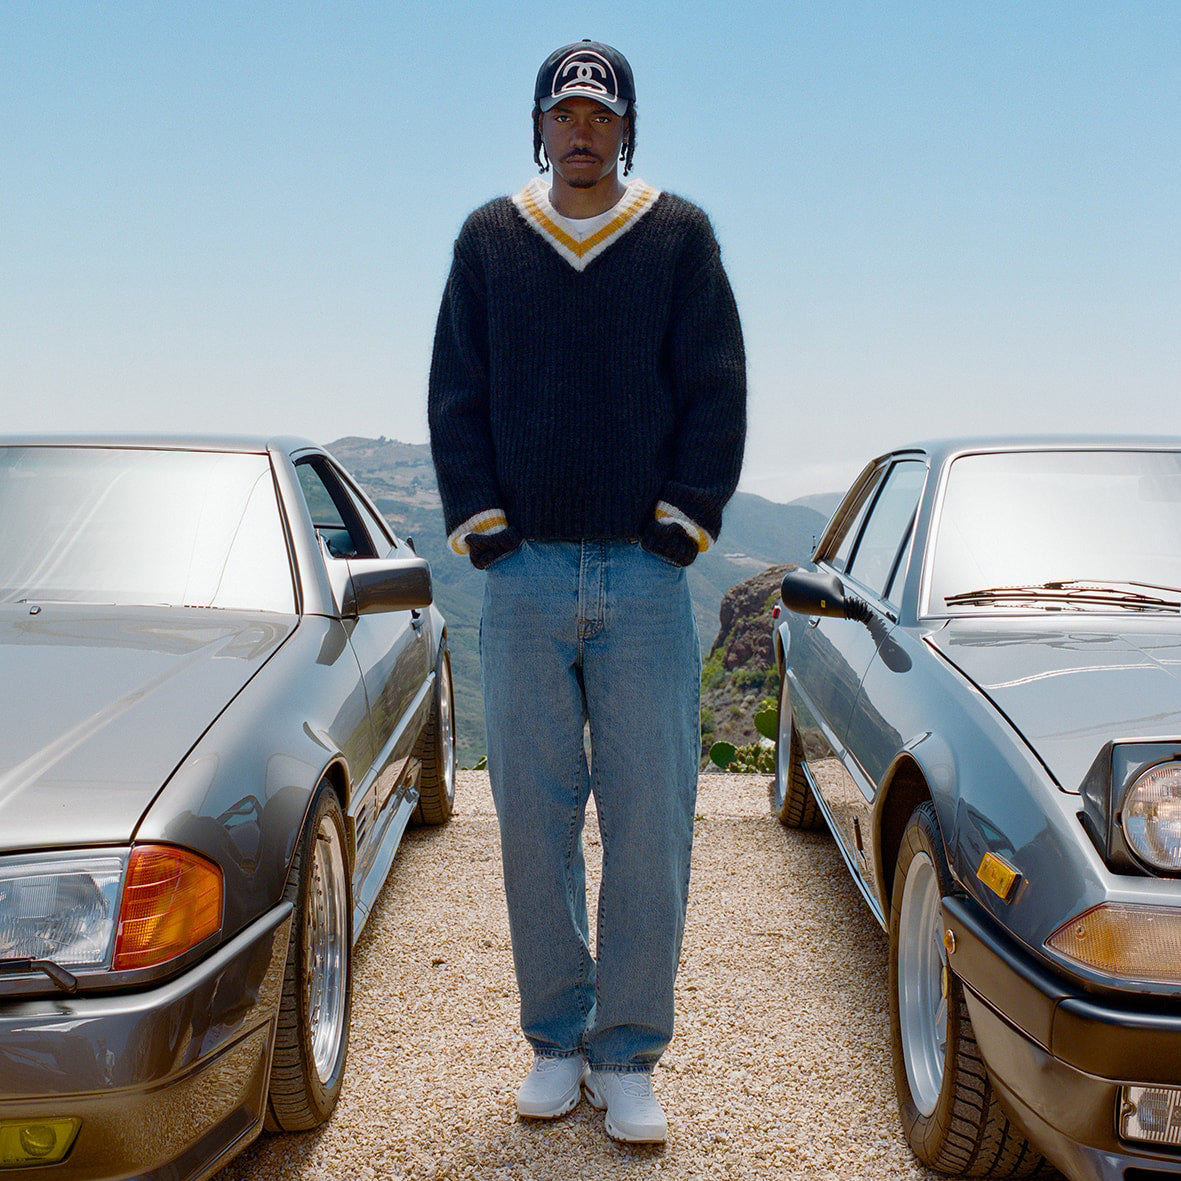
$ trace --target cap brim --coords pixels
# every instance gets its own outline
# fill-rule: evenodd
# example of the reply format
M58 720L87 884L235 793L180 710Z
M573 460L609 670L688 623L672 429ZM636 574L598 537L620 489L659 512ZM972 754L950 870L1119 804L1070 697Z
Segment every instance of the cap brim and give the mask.
M616 115L621 117L626 114L630 101L626 99L609 99L600 93L576 88L571 88L558 95L546 96L537 101L541 112L547 112L565 99L574 98L587 98L598 103Z

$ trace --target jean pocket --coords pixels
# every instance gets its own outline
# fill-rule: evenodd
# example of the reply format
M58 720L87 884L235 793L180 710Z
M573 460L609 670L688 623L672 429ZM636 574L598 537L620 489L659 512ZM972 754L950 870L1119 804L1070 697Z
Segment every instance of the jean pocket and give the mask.
M521 553L527 543L523 539L515 546L504 553L499 555L484 567L484 574L496 570L504 565L515 556Z
M662 566L676 572L681 572L685 570L684 566L648 548L641 543L640 548L643 552Z

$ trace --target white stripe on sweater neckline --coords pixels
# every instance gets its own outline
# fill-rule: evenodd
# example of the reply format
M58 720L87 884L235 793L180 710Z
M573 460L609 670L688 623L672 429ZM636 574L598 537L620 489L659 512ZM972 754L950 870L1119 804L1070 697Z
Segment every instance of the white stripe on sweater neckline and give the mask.
M549 187L538 177L534 177L522 191L512 197L512 201L525 220L576 270L581 272L623 234L635 225L652 206L660 195L660 191L637 179L628 183L619 202L599 217L588 219L569 219L557 212L549 201Z

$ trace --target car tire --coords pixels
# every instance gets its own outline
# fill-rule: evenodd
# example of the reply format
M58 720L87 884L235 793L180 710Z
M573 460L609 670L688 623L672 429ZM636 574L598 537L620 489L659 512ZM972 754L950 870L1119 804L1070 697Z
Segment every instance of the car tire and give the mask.
M785 679L781 681L775 777L770 786L771 804L779 820L786 828L814 830L824 827L824 820L804 771L802 744L792 718Z
M413 823L421 825L440 825L449 821L454 805L456 762L454 723L454 699L449 654L445 647L440 654L436 668L435 689L430 719L420 738L417 752L421 763L419 787L419 801L412 816Z
M1050 1169L1000 1107L980 1055L960 982L947 967L941 918L941 898L955 889L946 861L934 806L928 800L913 812L904 831L896 864L889 927L889 987L894 1076L901 1119L911 1149L924 1165L957 1176L1028 1177Z
M273 1131L299 1131L318 1127L330 1117L341 1088L347 1055L351 1001L352 904L350 867L344 815L334 792L325 784L319 788L297 847L285 894L294 906L267 1102L266 1127Z

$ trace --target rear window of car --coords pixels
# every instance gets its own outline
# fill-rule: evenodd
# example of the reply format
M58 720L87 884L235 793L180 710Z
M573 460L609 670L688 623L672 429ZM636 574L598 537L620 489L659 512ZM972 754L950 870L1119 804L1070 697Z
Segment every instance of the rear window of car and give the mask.
M262 454L123 448L49 446L0 449L0 601L50 601L221 608L293 613L295 608L292 572L269 459Z

